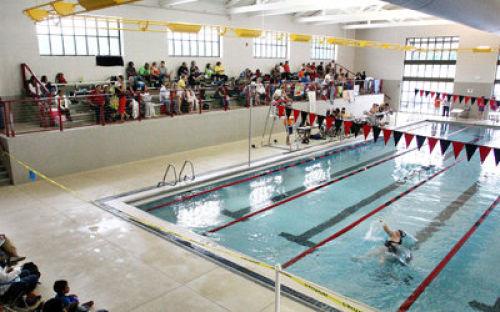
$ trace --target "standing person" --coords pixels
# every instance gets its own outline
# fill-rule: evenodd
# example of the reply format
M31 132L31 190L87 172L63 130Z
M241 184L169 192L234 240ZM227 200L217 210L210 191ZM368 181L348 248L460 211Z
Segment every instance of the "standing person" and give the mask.
M161 61L159 69L160 73L160 77L159 75L160 80L160 84L163 85L163 84L167 79L168 81L170 80L170 76L167 69L165 61Z
M145 117L148 118L154 117L156 116L155 109L154 105L152 101L152 97L147 87L145 87L144 92L142 92L140 96L141 98L141 103L144 103L145 113Z
M199 107L199 100L198 100L194 91L191 87L187 87L186 92L186 99L188 106L189 113L191 111L197 111Z
M165 105L165 111L167 115L170 115L171 113L171 107L170 94L170 90L168 87L168 82L164 82L161 87L159 93L159 99L161 104Z
M179 114L179 108L182 101L183 94L183 90L180 89L176 83L172 83L170 92L171 104L172 109L171 113L172 117L175 113L175 115Z
M124 80L123 76L120 75L115 89L117 95L119 99L118 108L118 113L120 117L120 121L122 122L125 120L126 114L126 105L127 101L126 96L126 84Z
M90 99L92 104L92 108L95 112L95 116L96 124L99 124L101 121L101 115L103 116L104 113L105 97L104 93L102 89L101 85L96 85L95 89L91 91Z
M443 110L442 114L443 118L444 116L449 117L450 113L450 102L448 100L447 96L443 96L442 104L443 106Z
M289 61L285 61L285 64L283 66L285 75L285 79L288 80L292 79L291 78L291 71L289 63Z
M65 115L67 120L72 122L72 119L70 113L70 101L66 96L63 89L59 89L58 93L54 98L54 102L56 107L60 108L60 112Z

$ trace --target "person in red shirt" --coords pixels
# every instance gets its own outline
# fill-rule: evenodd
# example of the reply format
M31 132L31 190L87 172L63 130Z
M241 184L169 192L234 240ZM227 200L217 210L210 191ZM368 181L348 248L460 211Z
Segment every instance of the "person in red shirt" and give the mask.
M94 90L91 91L90 95L90 99L92 108L95 112L96 125L97 124L99 124L101 120L101 115L104 116L104 110L105 101L106 101L104 93L101 86L97 85Z
M291 72L289 62L290 61L286 61L284 65L284 70L285 78L286 80L290 80L291 76Z

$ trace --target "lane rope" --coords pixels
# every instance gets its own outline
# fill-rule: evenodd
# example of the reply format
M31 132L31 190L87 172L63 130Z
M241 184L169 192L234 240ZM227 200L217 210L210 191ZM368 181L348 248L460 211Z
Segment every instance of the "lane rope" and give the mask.
M319 243L296 256L286 262L282 266L283 268L287 268L326 244L331 241L332 241L348 232L364 221L379 212L388 207L398 200L412 192L429 181L433 179L439 175L445 172L454 166L463 161L464 160L460 160L440 170L432 175L426 179L421 181L412 187L405 191L390 199L386 202L345 227L332 235L324 239Z
M462 247L465 243L474 233L490 214L494 209L500 202L500 196L498 196L496 200L487 208L476 222L472 226L451 249L448 253L431 272L414 291L402 304L397 311L403 312L408 311L413 304L420 296L425 290L440 273L450 261Z
M318 190L336 183L360 173L391 160L416 150L416 148L406 150L400 153L375 162L367 166L361 168L319 185L282 200L263 208L231 221L224 224L208 231L204 234L210 233L214 233L226 228L235 224L246 220L254 216L270 210L301 197Z

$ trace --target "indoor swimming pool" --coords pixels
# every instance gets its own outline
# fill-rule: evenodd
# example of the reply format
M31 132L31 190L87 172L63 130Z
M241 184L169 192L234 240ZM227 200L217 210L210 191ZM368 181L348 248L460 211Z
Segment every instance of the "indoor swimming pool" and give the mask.
M380 311L396 311L434 269L489 207L494 207L499 195L500 179L500 167L495 167L493 152L481 166L477 150L469 163L466 159L464 150L456 161L451 145L443 157L438 144L431 155L426 144L419 151L414 140L408 149L403 138L395 148L392 137L386 146L382 136L377 142L370 140L332 149L317 157L307 157L259 172L241 176L171 196L166 196L138 204L138 208L159 218L208 237L219 245L237 251L271 265L280 264L287 271L338 293L362 302ZM493 311L500 294L500 274L496 271L500 257L500 212L494 208L473 234L411 307L410 311L484 311L485 306ZM500 147L500 129L440 122L422 122L400 129L414 134L495 147ZM408 248L411 252L411 261L405 262L386 253L377 253L384 245L386 239L381 220L394 229L403 229L414 242Z

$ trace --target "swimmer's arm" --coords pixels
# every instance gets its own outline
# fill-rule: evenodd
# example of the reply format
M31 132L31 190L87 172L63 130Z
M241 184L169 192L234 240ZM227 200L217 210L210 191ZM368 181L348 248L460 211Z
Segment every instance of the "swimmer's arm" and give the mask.
M393 234L393 231L390 229L388 225L384 223L383 226L384 231L390 236L394 235Z

